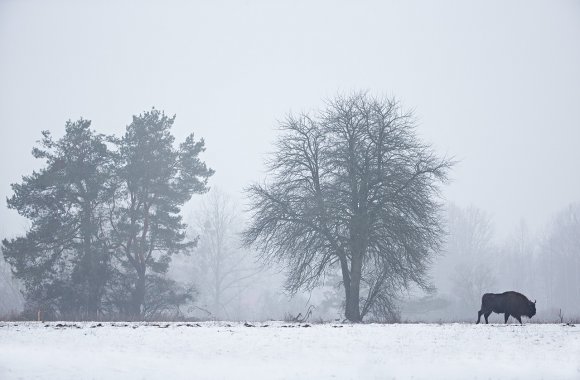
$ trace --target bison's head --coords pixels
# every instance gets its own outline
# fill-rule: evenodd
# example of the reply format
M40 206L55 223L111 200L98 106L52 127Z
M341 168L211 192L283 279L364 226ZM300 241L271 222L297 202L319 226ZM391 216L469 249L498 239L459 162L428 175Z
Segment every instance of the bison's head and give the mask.
M531 318L536 314L536 309L535 305L536 301L533 302L529 301L528 302L528 311L527 315L530 319Z

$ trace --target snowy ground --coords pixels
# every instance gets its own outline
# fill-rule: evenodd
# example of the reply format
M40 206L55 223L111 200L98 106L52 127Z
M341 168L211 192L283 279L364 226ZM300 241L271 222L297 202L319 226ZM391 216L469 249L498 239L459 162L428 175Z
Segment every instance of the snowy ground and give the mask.
M486 379L580 379L580 326L547 324L507 325L443 324L357 325L301 325L278 322L258 323L252 328L239 323L161 323L157 324L131 323L60 323L16 323L0 322L0 379L219 379L389 379L396 378L463 379L467 378Z

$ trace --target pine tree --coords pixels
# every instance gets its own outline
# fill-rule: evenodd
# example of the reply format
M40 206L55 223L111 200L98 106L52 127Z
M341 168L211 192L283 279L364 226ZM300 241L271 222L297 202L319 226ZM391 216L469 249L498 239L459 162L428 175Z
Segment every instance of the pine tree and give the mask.
M175 139L171 132L175 117L168 117L163 112L153 109L138 116L134 116L131 124L127 126L125 135L117 141L119 165L115 178L118 186L115 196L115 213L113 225L113 239L117 248L116 257L124 271L120 278L132 280L124 283L128 288L127 311L136 318L142 318L147 312L147 292L164 292L167 290L155 288L156 284L167 284L159 277L166 272L173 254L185 251L195 243L186 240L184 223L180 214L181 208L194 194L207 192L207 179L214 173L198 157L205 149L204 140L195 141L192 133L176 148L174 144Z
M109 183L112 160L104 137L90 129L91 121L81 119L75 122L67 121L65 136L55 141L49 131L43 131L40 146L33 149L34 158L45 159L45 167L22 178L22 182L11 185L15 195L8 199L8 207L16 210L31 221L31 226L24 237L3 241L3 254L12 266L16 276L24 282L27 295L28 307L41 307L46 311L64 315L79 314L85 316L94 316L99 312L109 273L110 251L103 239L104 205L110 196L112 188Z

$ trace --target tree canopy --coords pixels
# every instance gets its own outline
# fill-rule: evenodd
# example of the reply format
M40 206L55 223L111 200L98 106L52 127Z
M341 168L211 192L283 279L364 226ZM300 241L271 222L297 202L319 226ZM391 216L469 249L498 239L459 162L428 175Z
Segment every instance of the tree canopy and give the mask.
M30 220L31 226L26 235L2 242L2 251L17 277L24 282L28 309L41 309L46 313L68 317L94 317L99 313L118 313L140 318L185 300L188 296L183 292L179 293L177 284L163 276L174 253L182 252L196 243L185 238L185 227L180 214L181 208L194 194L206 192L208 179L213 173L198 156L206 149L203 139L196 142L192 133L177 147L171 131L175 118L166 116L163 112L153 109L135 117L121 138L99 134L91 129L91 122L83 119L66 123L64 137L54 140L46 130L38 147L33 148L34 157L45 160L45 166L12 185L14 194L8 200L8 206Z
M363 92L348 96L339 96L328 102L326 108L311 114L289 115L280 125L281 133L274 152L267 163L270 176L264 184L254 184L248 190L252 219L244 234L244 244L256 246L265 260L284 263L288 270L287 288L293 292L318 285L330 271L340 269L345 296L345 317L357 322L369 314L384 319L392 315L394 308L393 300L397 293L412 283L427 287L426 270L433 254L439 250L443 232L440 217L439 185L447 181L448 172L453 163L447 158L438 156L430 146L419 140L412 114L403 112L398 102L392 99L374 98Z

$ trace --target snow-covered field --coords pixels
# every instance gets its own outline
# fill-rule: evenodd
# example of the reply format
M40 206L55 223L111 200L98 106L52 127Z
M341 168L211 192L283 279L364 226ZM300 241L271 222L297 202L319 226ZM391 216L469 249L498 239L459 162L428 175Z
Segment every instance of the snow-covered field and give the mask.
M238 323L101 323L16 323L0 322L0 379L235 379L448 379L543 379L580 379L580 327L550 324L502 325L448 324L348 325L332 324L308 326L278 322L258 323L253 327Z

